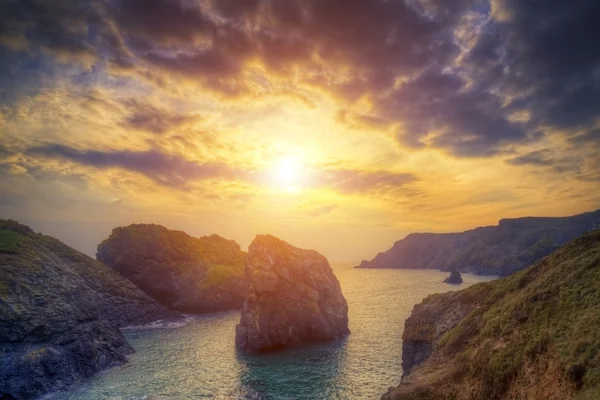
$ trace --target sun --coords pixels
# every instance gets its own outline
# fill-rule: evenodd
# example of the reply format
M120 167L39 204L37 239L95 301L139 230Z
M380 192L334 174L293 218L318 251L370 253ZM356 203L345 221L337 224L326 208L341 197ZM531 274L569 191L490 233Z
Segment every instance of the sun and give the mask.
M304 178L304 170L303 165L298 158L290 156L286 156L278 159L274 162L273 169L273 173L274 183L276 186L284 188L290 191L298 191Z

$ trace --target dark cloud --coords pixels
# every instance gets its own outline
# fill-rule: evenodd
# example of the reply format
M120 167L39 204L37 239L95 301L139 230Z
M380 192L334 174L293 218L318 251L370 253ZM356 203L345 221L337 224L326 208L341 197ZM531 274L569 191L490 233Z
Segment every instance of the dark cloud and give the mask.
M527 140L527 133L521 124L509 121L503 112L500 98L488 92L464 88L464 82L458 76L437 71L427 71L415 79L403 85L389 97L382 100L378 108L389 117L397 119L403 126L398 138L403 144L414 147L424 146L423 140L432 132L436 134L429 140L432 146L447 149L457 156L484 156L499 153L502 144L520 142Z
M99 20L92 3L87 1L75 2L64 0L45 1L41 0L5 0L0 3L0 36L9 37L22 37L34 47L30 50L47 51L58 56L87 57L96 57L96 51L86 40L90 34L91 24L97 24Z
M111 151L81 150L58 144L52 144L33 148L26 151L26 155L65 159L76 163L101 169L112 168L119 168L139 173L163 185L184 189L193 181L209 179L223 179L227 180L244 179L246 174L228 165L220 163L197 163L184 158L178 155L168 154L156 150L142 151Z
M542 4L512 0L493 0L496 10L495 19L487 25L477 44L466 58L467 64L475 76L486 79L487 90L494 90L512 99L507 106L507 111L526 110L532 115L527 126L531 129L542 129L547 126L562 129L592 129L599 115L600 95L600 44L596 39L600 33L600 27L597 23L600 13L600 3L592 0L568 2L557 0L546 1Z
M592 0L530 2L517 0L463 0L450 2L439 0L384 0L362 1L332 0L234 0L200 2L184 0L94 0L80 1L6 0L0 3L0 50L29 60L29 69L44 68L43 55L50 55L63 61L72 59L109 66L133 74L151 74L159 82L161 74L187 77L203 87L229 96L256 95L252 85L269 85L259 77L249 84L248 63L258 59L270 73L286 78L296 70L296 82L334 94L349 111L355 100L369 98L375 105L368 113L346 115L344 121L363 129L378 130L398 126L397 140L404 146L416 148L435 147L459 157L485 157L504 153L516 145L537 140L546 135L566 133L573 145L599 141L593 132L600 113L600 12L600 2ZM166 116L152 110L132 115L127 125L161 133L178 124L180 116Z
M561 155L551 149L543 149L526 153L516 157L506 160L507 163L512 165L519 166L527 165L537 167L546 167L557 173L564 173L580 175L582 171L582 159L578 157Z
M186 190L191 187L191 183L202 180L238 181L248 183L266 184L258 171L239 169L224 163L214 162L201 163L189 160L179 155L165 153L157 150L139 151L113 151L81 150L58 144L50 144L42 146L34 147L24 151L27 156L69 160L75 163L100 169L117 168L139 173L162 185ZM389 194L400 194L405 191L404 187L417 180L414 175L406 173L397 173L386 171L366 171L338 168L323 168L314 171L314 176L310 183L311 187L328 188L342 193L357 194L367 193L384 195ZM245 193L239 200L248 200ZM410 194L410 189L405 192Z
M364 171L351 169L337 168L325 168L318 170L313 178L315 186L327 188L343 193L350 194L373 193L382 195L391 194L400 194L405 191L404 187L418 179L412 174L406 173L398 173L387 171Z
M148 46L159 45L189 45L201 39L214 30L214 24L202 14L201 10L194 2L178 0L118 0L108 4L109 15L114 18L119 27L120 32L128 36L130 40L138 40L138 45L144 43Z
M546 166L550 166L553 164L553 160L551 156L551 152L547 150L539 150L537 151L533 151L507 160L507 163L514 165L525 165Z
M178 114L160 109L148 103L141 102L134 99L131 99L123 103L129 111L129 116L123 121L124 127L147 131L156 134L163 134L180 127L186 124L191 123L200 119L199 115L191 114Z
M600 146L600 129L594 129L592 130L588 130L581 134L576 135L569 138L569 142L577 146L587 145L591 145Z

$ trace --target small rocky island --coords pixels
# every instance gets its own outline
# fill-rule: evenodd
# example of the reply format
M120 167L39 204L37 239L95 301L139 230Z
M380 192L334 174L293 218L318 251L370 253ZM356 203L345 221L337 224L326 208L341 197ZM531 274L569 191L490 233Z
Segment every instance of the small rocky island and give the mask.
M463 283L463 280L460 272L456 271L452 271L449 276L449 277L444 280L444 283L455 284L459 284Z
M165 305L182 312L199 313L222 311L241 308L245 297L244 270L246 254L235 241L226 239L215 234L201 237L193 237L182 231L170 230L157 224L135 224L113 229L112 234L98 246L97 259L129 279L142 290Z
M325 257L314 250L299 249L275 237L268 235L259 235L254 239L249 248L246 270L247 295L241 315L241 321L236 327L236 345L239 349L250 352L258 352L278 349L309 342L333 339L348 333L348 308L339 283Z

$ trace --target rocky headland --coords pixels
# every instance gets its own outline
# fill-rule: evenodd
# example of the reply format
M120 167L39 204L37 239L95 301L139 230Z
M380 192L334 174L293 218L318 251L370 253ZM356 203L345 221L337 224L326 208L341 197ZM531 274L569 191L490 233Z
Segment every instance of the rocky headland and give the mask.
M433 400L522 399L537 400L600 399L600 264L600 231L593 231L573 241L531 266L509 277L492 282L478 284L461 291L432 295L414 307L412 314L405 322L402 363L404 374L401 384L382 396L382 400Z
M362 261L358 268L438 269L444 271L452 271L469 272L477 274L506 276L527 266L546 256L565 243L578 237L583 234L600 228L600 210L567 217L556 218L542 217L531 217L512 219L502 219L497 226L482 227L459 233L412 233L395 243L389 250L380 253L371 261Z
M33 232L29 227L10 220L0 220L0 398L33 399L51 391L62 389L112 365L123 363L133 351L120 332L118 326L147 323L159 319L175 318L179 315L160 304L113 270L62 243L54 238Z
M244 270L246 255L235 241L213 235L196 238L181 231L170 230L162 226L153 224L135 224L125 227L115 228L110 236L98 246L97 259L123 275L145 292L162 303L178 311L197 313L220 311L241 308L245 297Z
M249 247L246 269L247 296L242 311L240 323L236 327L236 344L239 349L250 352L268 351L315 341L330 340L349 333L348 324L348 308L339 283L325 257L314 250L299 249L275 237L268 235L258 235Z

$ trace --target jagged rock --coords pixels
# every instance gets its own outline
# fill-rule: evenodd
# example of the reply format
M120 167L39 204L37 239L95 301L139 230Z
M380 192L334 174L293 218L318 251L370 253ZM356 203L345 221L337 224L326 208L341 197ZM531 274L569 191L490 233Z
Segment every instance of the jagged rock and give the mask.
M18 399L36 398L47 392L63 388L115 363L122 363L133 350L126 342L117 327L126 324L140 324L167 318L176 318L176 314L158 303L111 269L51 237L34 233L30 228L9 220L0 220L0 397L9 395Z
M244 351L257 352L297 345L307 342L333 339L348 333L348 308L339 283L325 257L313 250L300 249L270 235L258 235L250 245L246 267L246 278L248 293L242 311L240 324L236 325L236 346Z
M596 399L600 393L600 357L597 351L600 341L596 328L600 322L600 231L593 231L567 244L552 254L529 267L504 279L474 285L464 290L430 296L415 306L410 317L405 322L402 357L404 374L400 384L383 395L381 400L514 399L545 400Z
M67 388L71 385L104 369L127 362L127 356L135 351L126 341L119 329L105 321L95 321L79 323L72 329L57 335L49 341L41 343L23 343L17 351L5 351L0 358L0 393L9 394L16 399L34 399L46 393Z
M460 284L463 282L462 277L460 272L456 271L452 271L449 276L449 277L444 280L444 283L455 284Z
M245 295L245 291L243 274L246 255L235 241L225 239L217 235L213 235L195 238L181 231L174 231L156 224L134 224L129 226L115 228L109 238L105 240L98 246L97 259L101 261L130 280L141 289L159 301L178 311L189 312L212 312L241 308Z
M445 271L471 272L476 274L505 276L520 270L546 256L567 242L599 226L600 210L562 218L532 217L499 220L499 225L478 228L459 233L411 233L401 240L395 242L391 249L380 253L370 261L363 260L357 268L439 269Z

